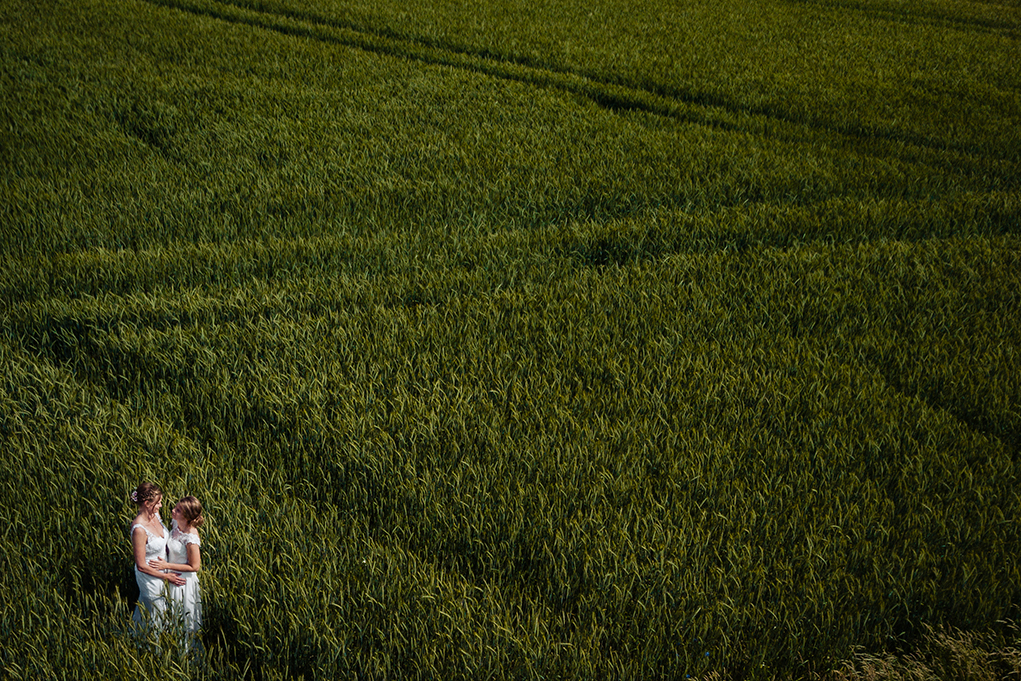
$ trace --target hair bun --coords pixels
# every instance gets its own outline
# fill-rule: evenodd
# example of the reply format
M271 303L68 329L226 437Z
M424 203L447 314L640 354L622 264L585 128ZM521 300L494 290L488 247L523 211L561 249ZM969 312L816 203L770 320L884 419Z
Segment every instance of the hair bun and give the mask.
M148 482L142 482L130 493L129 497L132 502L137 505L141 505L150 501L162 495L162 491L159 486L154 483Z
M175 506L193 527L199 527L204 523L203 509L201 504L196 497L190 495L181 498Z

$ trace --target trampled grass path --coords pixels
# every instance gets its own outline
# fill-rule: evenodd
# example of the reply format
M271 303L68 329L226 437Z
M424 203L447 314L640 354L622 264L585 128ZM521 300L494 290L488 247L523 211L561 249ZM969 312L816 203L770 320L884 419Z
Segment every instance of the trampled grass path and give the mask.
M923 8L916 8L900 3L891 3L891 8L877 7L875 3L869 3L858 0L786 0L792 4L830 9L839 8L850 13L866 14L902 24L947 27L967 31L993 33L1015 38L1019 36L1019 25L1001 17L995 19L975 17L953 16L945 12L946 6L928 5Z
M604 75L569 69L554 63L540 63L403 35L394 31L323 17L308 11L273 11L249 8L235 2L215 0L143 0L148 3L222 21L429 64L456 68L560 91L585 98L599 106L614 111L637 111L728 131L800 141L817 138L833 145L835 135L860 152L880 158L897 158L944 169L1012 176L1015 164L1011 149L984 149L934 138L893 127L862 124L839 124L806 114L792 115L774 111L767 107L745 105L724 97L688 92L672 87L652 84L640 87L616 81Z

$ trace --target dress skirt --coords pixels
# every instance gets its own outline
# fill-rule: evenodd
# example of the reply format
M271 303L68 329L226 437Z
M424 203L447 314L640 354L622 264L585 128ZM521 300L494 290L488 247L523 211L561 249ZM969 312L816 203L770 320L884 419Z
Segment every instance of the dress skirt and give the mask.
M147 574L135 568L135 576L139 591L138 601L132 617L134 624L141 626L150 626L156 629L163 629L168 605L165 589L166 582L162 579Z
M198 632L201 626L202 614L202 604L198 573L181 573L186 582L180 586L171 586L169 591L170 601L169 608L175 623L179 622L187 632L194 634Z

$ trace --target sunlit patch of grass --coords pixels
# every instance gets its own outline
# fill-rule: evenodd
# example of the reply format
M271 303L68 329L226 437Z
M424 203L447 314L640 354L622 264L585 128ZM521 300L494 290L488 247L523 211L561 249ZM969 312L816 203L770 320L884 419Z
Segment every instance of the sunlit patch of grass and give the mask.
M1009 623L1008 631L980 633L949 627L926 627L923 635L914 647L907 652L876 654L860 651L840 669L834 672L831 677L835 681L940 681L946 679L966 679L976 681L994 681L1021 678L1021 643L1016 626Z

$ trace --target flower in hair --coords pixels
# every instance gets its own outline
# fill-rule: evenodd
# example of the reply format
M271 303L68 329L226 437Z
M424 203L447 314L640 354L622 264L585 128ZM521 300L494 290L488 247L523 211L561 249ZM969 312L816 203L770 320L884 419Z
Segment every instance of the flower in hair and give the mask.
M137 503L138 499L137 498L138 494L137 493L137 489L131 492L130 497L131 501L135 503Z

